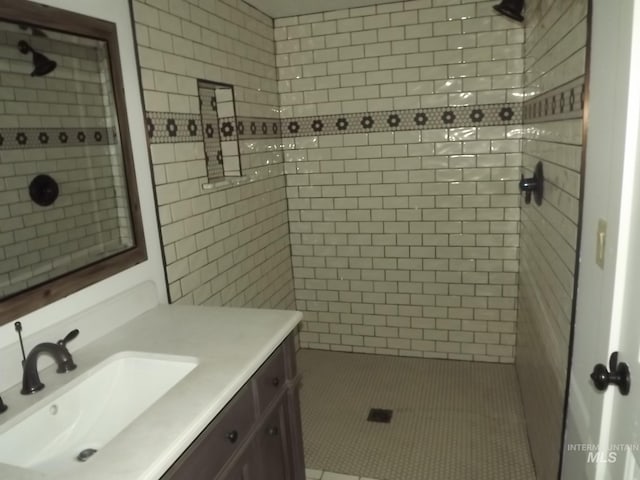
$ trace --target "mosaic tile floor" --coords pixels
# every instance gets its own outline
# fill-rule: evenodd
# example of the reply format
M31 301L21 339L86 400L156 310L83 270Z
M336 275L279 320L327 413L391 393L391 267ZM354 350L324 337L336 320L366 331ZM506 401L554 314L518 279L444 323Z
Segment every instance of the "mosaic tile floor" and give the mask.
M332 472L326 472L319 470L310 469L306 469L306 480L376 480L374 479L368 478L336 473Z
M514 366L508 365L378 356L302 349L298 354L299 367L302 374L301 403L307 477L311 479L334 480L356 480L360 477L381 480L535 480L527 439L521 402ZM366 422L370 407L394 410L389 424Z

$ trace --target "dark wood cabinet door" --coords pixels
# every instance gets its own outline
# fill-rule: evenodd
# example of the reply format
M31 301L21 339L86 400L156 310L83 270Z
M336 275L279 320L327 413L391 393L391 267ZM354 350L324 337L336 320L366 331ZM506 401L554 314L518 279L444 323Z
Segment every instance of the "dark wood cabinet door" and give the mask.
M284 404L280 403L268 417L259 432L256 439L259 443L261 459L261 480L292 480L292 474L288 449L288 429L287 418L284 411Z
M285 350L280 346L271 356L253 377L255 388L257 395L257 402L260 412L264 412L274 399L280 395L285 390L287 378L286 375L286 363Z
M246 450L235 459L230 466L226 468L215 480L263 480L264 478L261 473L259 454L255 441L251 441Z
M204 430L192 444L165 474L161 480L305 480L305 475L298 391L299 378L296 373L294 341L290 336L272 355L245 386L241 389L223 410Z
M246 384L234 397L224 409L198 437L187 450L165 474L161 480L211 480L215 478L229 460L241 449L245 442L249 440L249 432L252 431L255 420L252 389Z
M289 389L283 399L284 404L288 437L287 452L289 466L291 467L291 478L294 480L305 480L306 476L305 467L303 441L298 386L296 385Z

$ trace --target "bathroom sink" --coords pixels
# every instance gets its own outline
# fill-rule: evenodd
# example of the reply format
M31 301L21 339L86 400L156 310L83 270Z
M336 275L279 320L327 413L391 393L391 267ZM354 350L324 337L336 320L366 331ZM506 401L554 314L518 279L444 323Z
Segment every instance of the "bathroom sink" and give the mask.
M90 456L104 446L173 387L197 365L196 358L135 352L121 352L107 359L7 423L0 428L0 462L15 466L52 474L62 472L83 461L90 461Z

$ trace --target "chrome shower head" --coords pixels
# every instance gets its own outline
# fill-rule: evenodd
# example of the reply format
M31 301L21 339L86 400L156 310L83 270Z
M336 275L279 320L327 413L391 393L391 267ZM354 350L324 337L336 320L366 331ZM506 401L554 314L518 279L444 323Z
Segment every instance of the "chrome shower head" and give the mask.
M32 58L34 69L31 74L31 76L44 76L52 72L57 67L57 63L55 61L51 60L43 54L34 50L26 41L22 40L18 44L18 48L21 53L24 54L32 53L33 57Z

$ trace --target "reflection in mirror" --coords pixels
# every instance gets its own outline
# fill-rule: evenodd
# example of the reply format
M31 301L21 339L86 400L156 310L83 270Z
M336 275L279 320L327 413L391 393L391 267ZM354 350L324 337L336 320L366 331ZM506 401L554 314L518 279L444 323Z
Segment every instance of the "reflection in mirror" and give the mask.
M208 179L211 181L230 176L241 176L240 156L238 143L237 126L233 88L231 85L203 80L198 80L198 87L202 124L204 135L205 153L207 165Z
M145 252L130 154L130 146L122 93L113 83L121 81L114 24L27 2L20 2L20 8L6 7L10 2L0 1L0 313L18 316L117 272L144 259ZM11 319L3 314L0 324ZM51 26L42 22L45 18L52 22ZM81 32L75 31L83 20ZM70 31L61 32L61 25Z

